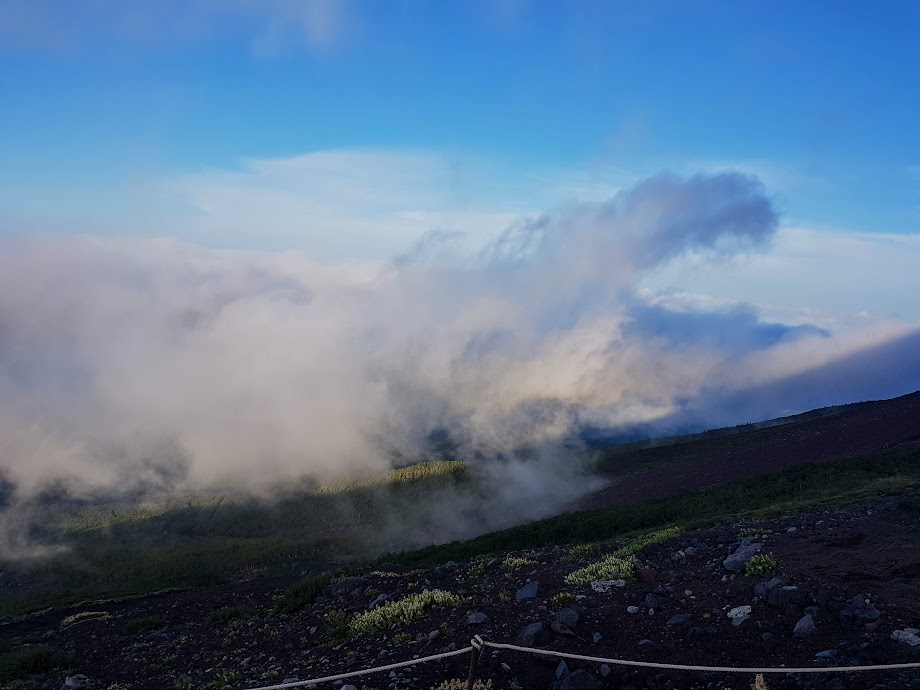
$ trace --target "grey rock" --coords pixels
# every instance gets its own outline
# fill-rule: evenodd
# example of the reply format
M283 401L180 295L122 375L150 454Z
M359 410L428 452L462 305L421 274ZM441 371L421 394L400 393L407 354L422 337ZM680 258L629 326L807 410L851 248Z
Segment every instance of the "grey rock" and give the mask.
M666 624L667 626L684 625L690 623L690 616L685 614L676 614L669 619Z
M765 632L761 634L761 639L766 642L774 639L774 637L773 633L769 632Z
M857 595L850 599L840 611L839 616L843 622L860 623L873 622L879 618L881 614L874 605L861 595Z
M706 636L713 636L718 634L718 627L711 625L707 626L697 626L690 629L689 634L691 638Z
M467 624L472 625L484 623L488 621L489 617L485 613L481 612L476 613L468 616L466 619Z
M775 577L771 579L757 584L754 589L754 595L764 599L768 597L769 592L782 584L782 579L779 577Z
M742 615L736 617L732 619L732 627L740 627L744 622L751 617L748 615Z
M555 676L557 680L561 680L563 678L567 676L571 673L568 666L564 660L561 660L555 671Z
M385 593L380 593L368 606L368 610L372 610L377 608L390 599L390 595Z
M522 646L532 646L545 644L551 640L551 633L544 629L542 622L536 622L528 625L521 629L517 634L515 644Z
M578 611L572 608L564 608L554 614L554 621L562 624L570 628L576 627L580 619L580 615Z
M836 649L830 649L828 650L821 651L815 654L815 658L820 659L832 659L836 657L838 653Z
M601 633L597 632L596 631L593 635L593 642L596 643L600 642L603 639Z
M763 543L753 543L745 545L742 541L742 545L731 555L722 562L724 568L735 573L742 573L746 564L755 555L761 551L764 545Z
M606 664L602 664L599 669L601 676L605 678L611 673L611 667Z
M815 633L815 626L813 617L806 614L796 623L793 633L795 637L805 637Z
M666 598L653 593L648 593L643 600L643 605L650 608L655 609L662 610L667 608L667 604L670 603Z
M605 687L601 681L588 672L582 669L578 669L562 679L553 684L553 690L601 690Z
M638 606L628 606L626 610L627 610L627 613L632 614L637 614L640 610Z
M810 596L796 586L784 586L772 589L769 593L767 599L768 604L773 607L784 608L789 604L804 606L810 604Z
M531 581L517 591L515 596L517 601L536 598L539 590L539 584L535 581Z

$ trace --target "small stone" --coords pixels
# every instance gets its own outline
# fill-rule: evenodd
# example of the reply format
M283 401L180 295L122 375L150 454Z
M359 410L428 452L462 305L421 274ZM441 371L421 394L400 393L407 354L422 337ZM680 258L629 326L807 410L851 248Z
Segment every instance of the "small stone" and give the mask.
M468 616L466 620L467 624L471 625L480 624L487 622L489 618L485 613L481 612L476 613Z
M626 610L627 610L627 613L632 614L637 614L640 610L638 606L628 606Z
M575 609L569 608L564 608L554 614L554 621L562 624L570 628L576 627L580 619L580 615Z
M797 637L805 637L815 632L814 620L811 615L805 614L797 623L792 634Z
M746 617L750 615L752 608L750 605L743 605L741 606L735 607L728 611L727 616L732 619L736 619L742 617Z
M561 660L555 671L555 676L558 681L567 676L570 675L570 671L566 662L563 660Z
M831 659L836 657L838 653L836 649L830 649L828 650L821 651L815 654L815 658L820 659Z
M732 619L732 627L740 627L744 622L751 617L747 615L741 615L743 616L738 616Z
M690 616L685 614L676 614L667 621L666 625L670 626L679 625L684 625L690 622Z
M516 600L520 601L528 599L532 599L537 596L539 589L539 584L535 581L531 581L521 588L516 593Z
M368 610L372 610L377 608L390 599L390 595L384 593L380 593L368 606Z
M600 667L599 671L602 677L606 678L611 672L611 667L606 664L602 664Z
M592 581L591 586L592 590L597 593L607 593L616 588L623 588L626 584L625 580L621 579L616 579L612 580L608 580Z
M593 635L593 642L596 643L600 642L602 640L602 636L600 632L595 632Z
M528 625L521 629L516 637L516 644L522 646L531 646L543 644L551 639L551 634L544 629L542 622L536 622Z
M500 665L501 670L506 673L510 672L511 670L510 666L506 663L502 662Z

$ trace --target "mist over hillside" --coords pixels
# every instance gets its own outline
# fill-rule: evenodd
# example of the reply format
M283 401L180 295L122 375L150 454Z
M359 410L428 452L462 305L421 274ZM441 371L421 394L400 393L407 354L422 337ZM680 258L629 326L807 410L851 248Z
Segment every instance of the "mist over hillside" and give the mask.
M291 479L323 482L386 471L395 464L427 458L439 444L457 458L491 463L490 499L521 519L548 514L591 486L580 471L582 455L563 444L584 428L643 429L650 435L752 421L815 407L908 392L920 386L920 348L910 347L919 335L896 321L855 333L834 334L815 326L765 323L751 306L707 307L682 305L638 289L643 276L688 252L716 265L769 244L778 214L763 184L749 175L729 172L682 177L662 172L599 203L572 204L514 224L499 239L472 256L451 250L450 238L433 234L387 264L320 264L301 253L212 250L173 242L52 235L2 238L0 269L0 470L4 475L5 556L15 555L25 533L12 534L36 498L165 497L180 491L225 491L267 495ZM529 460L513 456L521 448L534 449ZM824 387L825 377L845 383Z

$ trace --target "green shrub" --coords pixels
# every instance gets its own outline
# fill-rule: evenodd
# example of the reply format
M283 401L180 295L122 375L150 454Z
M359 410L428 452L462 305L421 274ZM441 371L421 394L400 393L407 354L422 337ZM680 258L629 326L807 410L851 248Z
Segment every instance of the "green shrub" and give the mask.
M325 588L342 578L342 574L324 574L309 578L299 583L287 591L276 600L275 605L276 610L281 613L293 613L312 605Z
M669 528L648 534L623 546L600 561L580 569L566 576L565 582L570 585L587 585L597 580L628 579L634 576L634 567L631 557L649 545L662 543L675 537L682 531L678 528Z
M353 633L351 627L352 620L346 612L336 609L325 614L326 632L327 637L330 644L335 645L348 641L352 637Z
M126 627L129 632L135 634L148 633L164 629L168 625L165 621L159 618L151 617L146 617L133 620L128 622Z
M501 566L504 570L511 572L524 568L529 568L539 565L534 560L521 557L509 556L503 559Z
M561 592L551 596L550 603L553 607L560 608L564 608L572 605L576 600L575 596L568 592Z
M467 690L468 686L466 680L456 679L453 679L444 681L438 685L431 688L431 690ZM473 690L493 690L493 685L491 679L483 680L476 679L472 685Z
M433 606L451 607L455 608L464 604L466 600L458 596L442 590L430 590L426 589L419 593L410 595L400 600L390 601L375 609L358 615L351 622L350 629L353 634L366 634L386 629L395 624L407 624L423 617L427 609Z
M36 644L17 647L0 654L0 681L11 681L20 680L28 676L39 674L47 674L70 666L73 660L70 655L42 644Z
M225 627L235 622L243 620L252 616L255 614L254 609L244 606L229 606L213 611L210 615L207 621L207 627Z
M774 557L768 554L756 554L746 563L745 570L745 574L750 577L763 577L774 574L777 568L777 563Z
M570 560L581 560L593 557L596 552L596 547L592 544L578 544L568 548L567 555Z

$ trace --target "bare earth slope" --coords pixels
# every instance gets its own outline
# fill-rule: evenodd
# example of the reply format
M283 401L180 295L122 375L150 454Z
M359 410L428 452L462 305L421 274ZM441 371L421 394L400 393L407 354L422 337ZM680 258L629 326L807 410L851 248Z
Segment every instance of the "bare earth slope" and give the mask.
M851 405L832 415L714 438L702 434L674 444L663 443L618 451L614 446L603 460L605 469L613 474L626 467L634 470L631 474L615 477L610 485L583 498L571 509L578 511L625 505L758 476L803 463L831 461L906 445L920 445L920 392L888 400Z
M566 576L609 555L618 545L543 548L514 554L514 558L482 558L421 570L393 569L369 572L325 588L311 605L286 615L274 610L272 596L283 592L266 579L256 586L166 595L37 614L0 626L0 637L41 644L70 656L68 667L31 674L12 686L22 690L57 690L65 672L83 672L102 689L159 688L194 690L245 689L379 666L466 646L474 633L499 642L514 642L528 625L543 625L538 639L520 642L552 651L656 662L720 666L815 667L920 662L920 647L896 639L899 631L920 626L920 539L920 501L916 495L762 521L691 531L636 552L636 577L602 592L587 584L566 584ZM571 661L558 672L564 683L555 681L559 658L486 651L476 675L492 681L494 690L660 689L750 688L752 674L689 673ZM857 674L778 675L769 677L769 690L894 690L920 687L916 671L891 671ZM415 618L350 636L344 630L383 593L397 602L427 589L441 590L464 600L458 605L428 607ZM353 679L356 688L430 690L448 678L466 678L468 656ZM770 575L750 576L727 569L724 559L751 543L776 559L778 580L764 586ZM729 612L746 605L750 616L735 626ZM797 636L796 625L811 614L814 628ZM529 582L538 583L532 599L516 594ZM553 621L566 620L567 628L553 628Z

